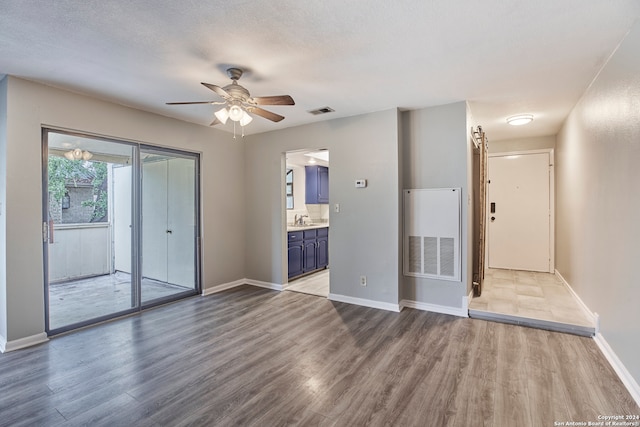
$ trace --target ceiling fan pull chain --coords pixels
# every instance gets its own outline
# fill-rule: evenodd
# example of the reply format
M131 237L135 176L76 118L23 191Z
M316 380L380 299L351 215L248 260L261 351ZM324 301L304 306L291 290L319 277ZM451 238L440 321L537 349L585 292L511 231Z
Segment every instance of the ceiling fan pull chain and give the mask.
M233 121L234 132L233 139L236 139L236 123L237 122Z

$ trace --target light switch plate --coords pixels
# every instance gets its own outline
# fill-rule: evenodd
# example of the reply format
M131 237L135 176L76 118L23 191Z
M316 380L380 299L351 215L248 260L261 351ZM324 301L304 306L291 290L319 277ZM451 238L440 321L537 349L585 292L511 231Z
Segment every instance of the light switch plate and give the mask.
M355 187L358 188L365 188L367 185L367 180L365 179L359 179L355 180Z

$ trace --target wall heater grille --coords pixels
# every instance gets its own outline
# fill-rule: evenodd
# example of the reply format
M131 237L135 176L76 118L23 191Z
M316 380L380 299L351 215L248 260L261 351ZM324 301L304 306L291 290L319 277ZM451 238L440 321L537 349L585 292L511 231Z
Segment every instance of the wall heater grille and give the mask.
M461 268L460 257L460 230L461 188L446 188L444 189L413 189L404 191L404 274L410 276L434 278L444 280L459 281Z

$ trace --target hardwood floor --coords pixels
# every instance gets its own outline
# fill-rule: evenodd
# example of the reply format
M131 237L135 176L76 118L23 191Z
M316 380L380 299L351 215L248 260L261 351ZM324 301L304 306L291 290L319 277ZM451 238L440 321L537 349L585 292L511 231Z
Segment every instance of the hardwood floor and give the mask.
M408 309L397 313L340 303L300 293L271 291L244 285L215 295L187 299L133 316L60 336L42 345L0 355L0 426L110 425L115 426L259 425L350 426L378 425L421 426L427 425L552 426L555 421L597 421L597 415L640 414L639 409L591 338Z

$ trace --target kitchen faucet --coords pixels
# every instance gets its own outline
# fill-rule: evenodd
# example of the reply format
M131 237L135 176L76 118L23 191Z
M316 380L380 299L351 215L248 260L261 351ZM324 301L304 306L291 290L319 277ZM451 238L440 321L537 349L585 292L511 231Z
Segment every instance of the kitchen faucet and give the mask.
M294 224L299 225L304 225L304 218L307 217L308 219L308 215L300 215L300 217L299 218L297 214L294 217Z

